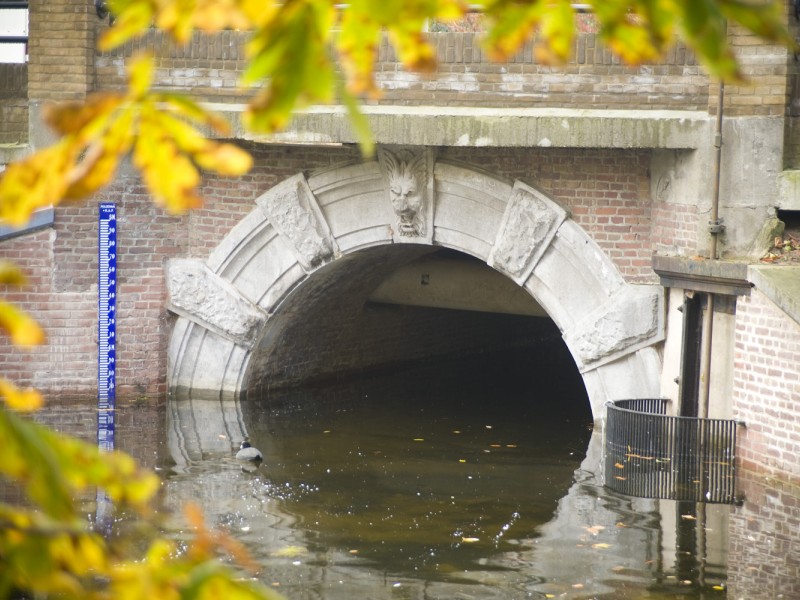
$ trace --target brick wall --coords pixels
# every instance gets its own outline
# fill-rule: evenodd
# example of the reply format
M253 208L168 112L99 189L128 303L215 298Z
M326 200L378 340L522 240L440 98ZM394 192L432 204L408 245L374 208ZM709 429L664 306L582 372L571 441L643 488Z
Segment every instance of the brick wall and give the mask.
M739 61L745 82L739 85L728 84L725 86L724 111L725 116L785 116L791 93L790 74L797 72L793 56L786 48L768 45L754 35L743 31L741 27L730 25L728 34L729 40ZM716 113L718 87L714 83L709 91L709 112Z
M290 175L357 159L357 151L352 148L326 148L263 146L251 148L256 156L256 166L250 174L238 180L209 178L203 188L206 206L183 217L170 217L154 206L135 177L122 176L96 199L117 202L119 223L118 385L122 396L164 392L166 349L173 319L163 307L165 298L163 266L167 259L178 256L206 257L236 223L254 207L254 198ZM94 202L56 208L55 228L0 243L0 257L15 260L27 271L34 285L27 291L12 295L45 324L50 335L48 344L29 353L11 349L0 339L0 363L3 374L19 382L55 392L93 392L96 388L97 210ZM448 149L442 158L469 163L508 179L525 178L568 207L576 221L608 252L628 281L653 281L649 264L651 225L647 167L650 158L648 152L612 150L573 152L560 149L513 150L479 149Z
M0 64L0 144L13 144L27 142L28 132L27 76L28 72L27 64Z
M697 64L692 53L680 44L671 50L661 63L631 67L623 65L599 44L596 34L584 33L577 38L573 60L559 68L536 64L532 57L533 41L528 42L520 53L504 64L490 62L479 47L479 34L472 32L429 33L435 45L440 62L438 72L430 77L404 71L387 39L382 39L375 76L385 96L378 102L385 104L512 107L551 106L585 108L619 108L705 110L708 103L708 78ZM197 34L186 47L177 47L166 39L161 32L151 32L145 38L128 44L112 53L95 56L98 89L117 88L124 80L124 58L142 49L155 49L157 56L157 80L161 88L181 90L196 97L215 102L244 102L248 93L237 89L237 81L246 64L242 48L247 33L227 31L213 37Z
M728 530L729 539L727 579L728 599L755 599L800 598L800 486L777 479L767 478L744 470L738 475L739 486L745 497L744 505L733 509L730 516Z
M768 474L777 471L800 482L800 423L800 326L778 308L758 290L754 290L750 296L741 298L737 304L733 393L733 418L747 422L739 442L741 463L746 469Z
M28 88L30 100L62 100L83 98L94 87L94 67L92 59L94 53L96 17L93 3L74 0L29 0L29 57Z
M702 221L698 214L698 206L664 201L657 196L653 198L652 211L652 227L651 248L654 253L675 256L690 256L698 253L697 243L698 237L697 232Z
M650 196L649 175L650 152L638 150L590 150L533 148L524 150L477 148L448 148L441 151L440 158L464 162L509 180L521 179L533 184L567 208L575 222L585 229L608 255L626 279L632 283L655 282L651 266L653 233L663 234L667 225L661 223L657 232L651 230L654 226Z

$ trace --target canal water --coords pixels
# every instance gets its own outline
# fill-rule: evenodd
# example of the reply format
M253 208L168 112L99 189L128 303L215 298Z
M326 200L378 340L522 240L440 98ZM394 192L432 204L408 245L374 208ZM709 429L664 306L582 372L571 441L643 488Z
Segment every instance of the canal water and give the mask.
M163 481L162 506L166 534L179 540L187 536L180 508L189 501L200 505L208 521L243 542L262 567L258 578L290 599L338 599L725 598L727 507L710 507L699 517L673 502L620 497L601 486L602 438L593 428L583 389L557 383L501 387L481 384L482 377L441 378L425 369L235 402L193 397L170 399L155 409L150 400L118 410L117 445L157 470ZM92 404L52 405L36 418L91 440L96 412ZM241 465L232 456L244 437L265 454L261 466Z

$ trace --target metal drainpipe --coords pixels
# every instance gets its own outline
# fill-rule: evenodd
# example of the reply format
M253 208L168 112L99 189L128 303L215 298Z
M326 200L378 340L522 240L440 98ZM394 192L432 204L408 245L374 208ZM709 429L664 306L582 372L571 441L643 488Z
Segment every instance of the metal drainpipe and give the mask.
M710 255L709 257L712 261L717 259L717 249L718 235L725 229L719 216L719 204L721 169L722 133L724 91L724 82L720 81L718 95L718 102L714 143L716 150L715 154L713 191L711 211L711 220L709 224L709 233L711 234Z
M709 231L711 238L709 258L716 261L718 250L718 235L725 229L719 218L719 208L721 165L722 135L724 83L720 80L718 95L718 101L714 142L715 149L714 176L712 196L711 217ZM699 401L698 414L701 418L708 418L711 381L711 369L714 303L714 294L709 292L703 326L704 358L701 375L702 382Z

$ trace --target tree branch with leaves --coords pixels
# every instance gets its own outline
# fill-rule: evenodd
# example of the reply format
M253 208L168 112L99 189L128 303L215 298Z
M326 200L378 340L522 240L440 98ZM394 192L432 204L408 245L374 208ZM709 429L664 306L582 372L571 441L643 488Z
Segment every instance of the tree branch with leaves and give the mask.
M270 133L286 126L294 110L308 105L338 102L346 106L365 156L375 149L365 119L358 109L359 97L381 95L373 73L382 34L388 35L406 69L430 72L436 70L435 51L424 29L430 20L458 20L469 10L482 10L488 24L483 46L492 60L503 61L514 55L528 39L535 36L535 58L539 63L557 64L568 60L576 38L575 7L567 0L490 0L468 4L458 0L357 0L342 6L330 0L289 0L271 3L260 0L108 0L115 21L98 42L101 50L110 50L146 34L153 26L166 32L177 44L185 44L196 31L211 35L229 28L248 32L246 69L240 83L257 89L246 111L245 125L253 132ZM248 566L246 554L235 541L206 529L197 510L190 507L186 516L196 532L187 552L178 554L173 545L155 536L145 556L132 556L112 545L78 518L73 498L95 487L103 488L116 503L147 518L158 480L121 453L103 454L96 447L52 433L17 414L39 408L42 395L0 378L0 475L25 489L30 508L0 504L0 598L16 590L74 598L275 598L274 591L240 580L235 572L213 560L219 548ZM205 132L230 137L230 125L190 98L154 90L153 58L145 53L130 60L126 90L93 94L84 101L54 105L46 110L46 123L58 134L58 141L9 166L0 176L0 219L11 225L24 225L36 209L86 199L114 180L121 161L131 157L155 203L177 215L202 204L198 191L203 171L234 178L249 171L253 159L235 144L209 139ZM686 41L712 76L731 81L742 80L742 71L727 38L727 22L734 23L772 43L794 44L785 22L787 10L782 1L714 0L589 0L602 42L631 65L657 61L679 37ZM45 335L35 321L11 303L0 301L0 327L21 347L42 343ZM22 285L24 278L15 266L0 262L0 286Z

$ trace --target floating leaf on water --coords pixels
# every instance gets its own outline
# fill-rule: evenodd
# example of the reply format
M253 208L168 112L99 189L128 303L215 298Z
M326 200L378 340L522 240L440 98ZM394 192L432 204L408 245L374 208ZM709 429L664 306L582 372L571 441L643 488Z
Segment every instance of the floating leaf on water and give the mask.
M596 543L592 545L593 550L594 549L604 549L609 548L612 546L610 544L600 542L602 543Z
M627 480L626 479L626 477L620 476L615 476L615 479L623 481Z
M688 515L681 515L681 518L685 520L696 520L696 517L692 515L686 514Z
M275 557L291 558L304 555L308 552L306 548L299 546L291 545L276 551L271 554Z
M424 441L424 438L414 438L413 441L416 442L420 442Z
M592 526L583 528L589 533L593 535L596 535L605 529L605 526L599 525L596 525Z
M573 584L572 587L576 589L582 589L584 586L584 584L578 583L577 584Z
M461 463L465 463L467 462L466 459L458 459L458 462Z
M616 462L614 466L619 469L623 469L624 467L624 465Z
M455 434L459 434L462 432L459 430L453 430L452 433Z
M506 447L509 448L517 448L517 445L515 444L507 444Z
M462 537L462 542L465 543L474 543L479 541L479 538L475 537Z

